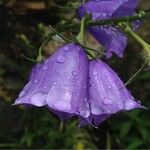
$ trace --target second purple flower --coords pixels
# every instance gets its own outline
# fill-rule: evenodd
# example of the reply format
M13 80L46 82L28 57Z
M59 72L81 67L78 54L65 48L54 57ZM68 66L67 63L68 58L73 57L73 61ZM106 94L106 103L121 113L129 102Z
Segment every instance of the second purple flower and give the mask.
M91 14L92 16L92 20L95 21L114 18L119 17L124 17L133 15L135 13L135 9L138 4L139 0L95 0L89 0L78 8L77 13L77 15L81 18L83 17L85 13L87 14ZM98 42L102 44L106 50L107 58L110 58L112 55L112 51L120 57L123 57L123 53L127 43L127 39L125 35L116 28L108 25L109 26L93 27L89 27L88 30Z

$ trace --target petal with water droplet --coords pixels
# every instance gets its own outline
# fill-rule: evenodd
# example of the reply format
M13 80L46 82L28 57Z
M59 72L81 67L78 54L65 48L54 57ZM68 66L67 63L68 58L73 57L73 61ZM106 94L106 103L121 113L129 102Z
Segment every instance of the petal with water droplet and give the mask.
M135 13L135 9L137 5L139 2L139 0L106 0L89 0L78 8L77 10L77 14L81 20L85 13L87 14L91 14L93 22L94 21L96 21L104 19L110 19L118 17L122 17L129 16L133 15ZM125 35L119 31L120 30L109 25L105 26L97 27L92 27L88 28L88 30L95 39L101 44L105 47L107 56L106 57L106 58L110 58L111 57L113 52L119 56L120 57L124 56L123 55L123 53L127 43L127 39Z
M87 89L88 67L88 59L83 49L79 45L71 43L71 44L66 45L57 50L54 54L43 62L36 65L32 70L32 71L29 82L28 83L20 94L18 99L16 100L15 104L29 104L34 105L40 107L46 105L48 106L50 110L53 110L53 112L57 112L56 114L62 118L67 116L71 116L75 114L81 115L79 114L84 113L80 111L82 106L83 108L84 101L83 103L85 97L87 97ZM87 111L85 111L84 115L88 116L87 115ZM80 76L77 75L80 74Z
M88 124L98 125L112 114L116 113L120 111L124 111L133 109L138 108L143 108L145 107L141 106L139 102L136 102L132 95L130 93L124 85L120 78L119 77L108 65L103 62L99 60L94 60L90 62L89 69L89 76L90 78L89 83L93 86L89 87L89 100L91 108L91 113L90 117L84 120L84 123ZM97 78L94 77L92 73L96 71L98 75ZM111 83L111 89L108 89L108 85L109 87Z

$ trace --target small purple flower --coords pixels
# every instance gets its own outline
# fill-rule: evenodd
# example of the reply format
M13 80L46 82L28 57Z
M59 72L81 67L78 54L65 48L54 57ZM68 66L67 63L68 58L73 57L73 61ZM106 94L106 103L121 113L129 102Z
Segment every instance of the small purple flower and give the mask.
M90 62L89 67L89 95L90 111L91 113L89 117L85 119L81 119L80 125L91 124L95 126L97 126L98 125L112 114L122 111L126 111L137 108L145 108L138 102L136 102L134 98L127 89L121 80L118 76L108 65L103 62L99 60L94 60Z
M69 44L63 47L62 47L55 53L50 57L40 64L38 64L33 68L30 79L28 83L20 94L18 99L15 102L15 104L29 104L40 107L45 106L49 108L53 112L58 115L61 119L67 118L75 114L81 116L85 117L89 116L89 105L86 100L87 100L87 89L88 67L88 60L86 55L83 49L79 45L75 44Z
M104 19L108 19L125 16L130 16L134 14L135 12L135 8L137 5L139 1L139 0L95 0L89 0L88 2L80 6L77 11L79 17L82 18L84 15L84 13L91 14L92 16L92 20L95 21ZM112 56L112 52L116 53L119 57L123 57L123 53L127 43L127 39L125 35L122 33L116 28L109 26L103 26L101 27L89 27L88 30L93 36L99 42L105 47L107 55L107 58L110 58Z

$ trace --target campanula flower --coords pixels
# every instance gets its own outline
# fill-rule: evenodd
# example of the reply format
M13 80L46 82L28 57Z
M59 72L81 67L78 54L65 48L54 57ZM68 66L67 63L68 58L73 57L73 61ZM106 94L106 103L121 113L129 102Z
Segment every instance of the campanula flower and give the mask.
M80 125L91 124L95 126L99 125L99 124L111 115L121 111L126 111L137 108L143 108L145 107L141 106L140 102L135 101L134 97L131 94L127 89L117 74L106 64L100 60L94 60L90 62L89 67L89 95L90 111L91 113L89 117L81 120Z
M30 104L38 107L45 106L47 107L61 118L67 118L75 114L81 116L85 119L89 114L89 103L87 103L87 89L88 67L88 59L83 49L79 45L75 44L69 44L62 47L55 53L50 57L43 62L38 64L33 68L30 79L29 81L20 94L18 99L15 102L15 104Z
M96 21L104 19L109 19L118 17L129 16L133 15L135 12L135 7L137 6L138 2L138 0L94 0L89 0L89 1L80 6L77 11L78 16L81 18L83 17L85 13L87 14L91 14L93 22L94 21ZM105 57L109 58L112 56L112 52L116 53L119 57L123 57L123 53L127 43L127 37L121 32L117 28L110 26L103 26L99 27L89 27L88 30L98 42L102 44L105 47L107 56Z

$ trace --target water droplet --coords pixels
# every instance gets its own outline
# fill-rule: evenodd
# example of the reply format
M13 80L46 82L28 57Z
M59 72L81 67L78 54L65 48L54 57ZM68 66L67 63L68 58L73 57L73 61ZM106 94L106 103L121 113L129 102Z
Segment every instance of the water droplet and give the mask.
M40 93L36 93L32 95L30 99L30 103L36 106L40 106L38 107L45 105L46 103L45 99L46 95L42 92L38 92Z
M66 92L66 90L64 89L61 91Z
M73 76L77 76L78 75L78 71L74 70L75 71L72 71Z
M47 97L45 96L47 95L43 95L43 98Z
M69 91L69 94L72 94L72 91Z
M97 71L94 70L92 73L94 77L95 76L98 74Z
M65 47L64 50L66 52L70 50L70 48L69 47Z
M64 63L66 60L66 56L60 55L57 57L57 62L62 63Z
M72 80L75 84L76 80L74 77Z
M86 102L87 100L87 98L84 98L83 101Z
M110 89L113 87L110 85L107 86L109 90Z
M102 16L105 17L107 16L107 13L103 13Z
M112 100L110 99L105 98L102 102L103 102L104 105L111 105L112 104Z
M37 83L37 80L34 80L34 83Z
M80 94L76 93L74 94L77 96Z
M44 86L44 89L48 88L46 87L48 86Z
M43 68L44 72L48 67L46 66L44 66Z
M53 85L57 85L57 83L55 82L53 82Z
M67 76L69 74L66 72L64 72L64 75Z

